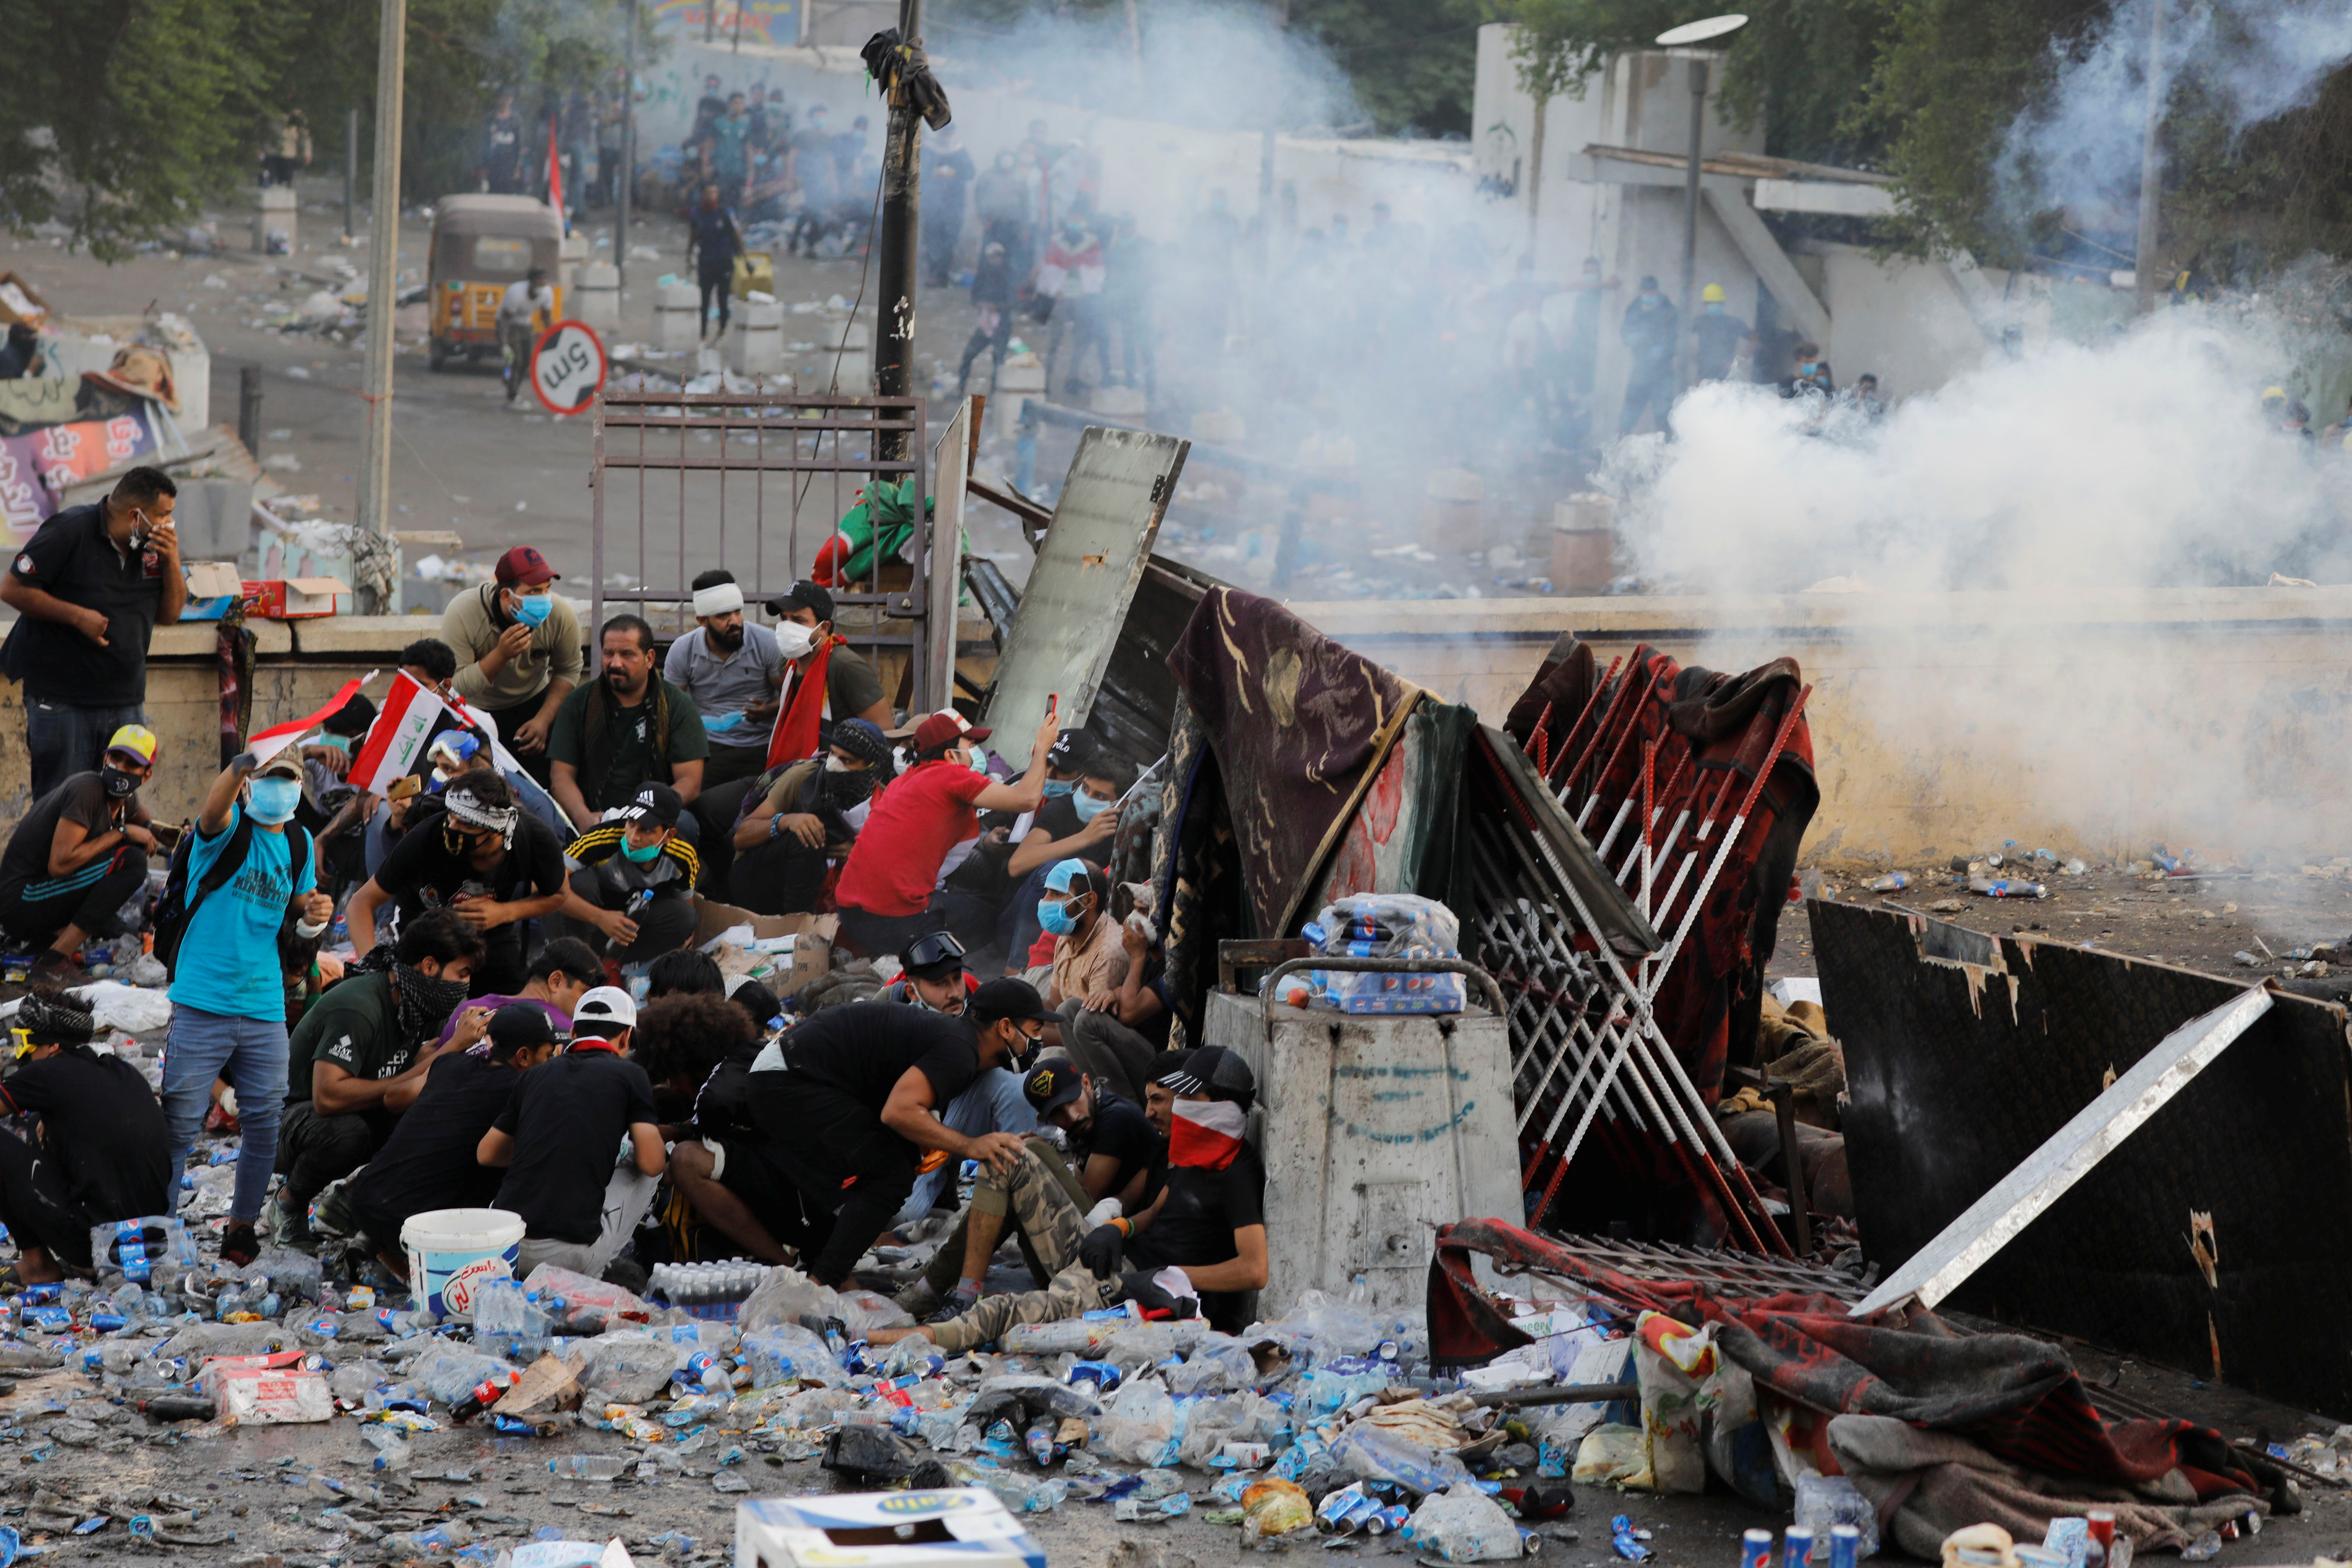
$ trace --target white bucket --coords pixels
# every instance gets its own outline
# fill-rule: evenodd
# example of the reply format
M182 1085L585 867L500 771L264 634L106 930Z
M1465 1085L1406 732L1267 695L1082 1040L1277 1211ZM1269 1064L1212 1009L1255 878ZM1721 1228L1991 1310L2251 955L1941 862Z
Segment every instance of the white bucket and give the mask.
M422 1212L406 1220L399 1236L406 1253L412 1294L418 1304L442 1318L469 1318L476 1293L488 1280L514 1277L526 1223L519 1215L496 1209L461 1208Z

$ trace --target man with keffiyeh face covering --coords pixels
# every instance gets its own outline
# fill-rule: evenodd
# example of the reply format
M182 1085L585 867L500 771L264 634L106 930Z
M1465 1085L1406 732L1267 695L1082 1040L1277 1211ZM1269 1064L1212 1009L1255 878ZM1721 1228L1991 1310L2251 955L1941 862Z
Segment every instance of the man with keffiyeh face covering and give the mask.
M474 966L484 956L483 936L457 911L430 910L404 925L390 967L353 975L323 994L306 1013L289 1039L288 1101L278 1143L277 1171L287 1178L274 1208L273 1235L280 1246L309 1246L308 1206L322 1187L368 1163L421 1090L432 1060L446 1048L436 1040L452 1009L464 1001Z
M483 935L487 954L472 973L475 994L512 992L527 981L526 922L553 913L564 900L563 845L552 829L518 807L507 780L493 771L466 773L431 801L412 809L407 828L370 879L354 893L346 912L356 952L362 959L400 928L432 909L451 909ZM382 911L388 903L394 914L388 923Z
M1149 1113L1170 1139L1164 1186L1150 1206L1134 1217L1115 1217L1089 1231L1067 1193L1026 1149L1004 1184L1010 1208L1044 1266L1055 1270L1044 1290L985 1298L957 1318L914 1330L869 1330L870 1342L883 1346L919 1333L951 1352L971 1349L1000 1337L1011 1325L1064 1320L1124 1299L1182 1313L1196 1309L1222 1331L1236 1332L1248 1322L1250 1293L1263 1288L1268 1274L1261 1163L1243 1140L1255 1090L1254 1075L1240 1057L1220 1047L1205 1047L1171 1058L1154 1087Z
M33 1057L0 1087L0 1112L38 1116L40 1128L35 1142L0 1136L0 1218L19 1246L18 1279L25 1285L61 1279L63 1263L87 1268L91 1263L90 1231L97 1225L172 1212L175 1183L164 1116L140 1072L122 1058L90 1047L97 1026L90 1008L68 994L43 989L28 994L13 1022L28 1038Z

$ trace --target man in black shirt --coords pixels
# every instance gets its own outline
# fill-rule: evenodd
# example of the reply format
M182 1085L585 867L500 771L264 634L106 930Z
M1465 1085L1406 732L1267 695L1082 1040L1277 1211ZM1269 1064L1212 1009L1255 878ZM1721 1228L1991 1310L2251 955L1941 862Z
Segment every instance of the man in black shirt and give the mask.
M0 1216L19 1245L18 1276L26 1284L54 1282L63 1278L61 1261L88 1268L92 1259L90 1230L102 1224L172 1214L176 1195L165 1121L161 1107L138 1069L110 1052L92 1050L95 1020L89 1008L69 995L43 990L28 994L16 1019L34 1047L33 1058L0 1085L0 1110L40 1117L37 1144L0 1133Z
M70 773L96 770L110 736L123 725L144 723L145 658L154 626L177 621L185 603L185 587L173 512L177 486L160 469L143 466L130 469L102 500L58 510L26 542L0 584L0 603L18 610L20 617L0 650L0 673L23 682L32 797L43 798Z
M503 1173L475 1163L478 1147L513 1099L520 1077L555 1056L558 1044L551 1021L540 1005L517 1001L499 1009L489 1019L486 1041L470 1048L443 1052L431 1060L423 1088L383 1146L344 1190L350 1217L388 1268L404 1274L406 1268L399 1233L414 1214L446 1208L492 1206ZM325 1217L330 1200L322 1195L320 1210Z
M479 1164L507 1169L494 1206L520 1215L528 1227L519 1254L518 1273L525 1277L546 1262L594 1278L601 1277L634 1231L666 1169L665 1148L647 1074L626 1056L637 1010L627 991L603 985L584 994L573 1015L574 1038L568 1051L516 1083L509 1102L477 1146Z
M982 1071L1034 1055L1042 1021L1051 1016L1031 985L1002 977L979 986L960 1017L878 1002L836 1007L819 1013L761 1052L751 1069L753 1110L779 1160L813 1208L830 1207L845 1185L849 1189L820 1251L803 1267L818 1282L838 1287L889 1223L912 1188L922 1150L1002 1168L1022 1156L1022 1141L1007 1131L969 1137L947 1126L937 1115Z
M452 909L484 935L486 955L470 980L474 995L502 994L519 989L527 978L525 935L528 921L551 914L564 901L563 845L551 827L518 808L506 779L492 770L467 772L437 796L442 809L411 808L406 829L371 879L353 894L347 913L356 950L363 957L379 941L377 911L389 901L403 923L432 909Z
M75 773L37 802L15 829L0 857L0 926L19 942L45 949L35 960L35 976L42 979L65 968L85 940L118 933L117 912L145 885L149 856L158 849L150 815L136 793L152 773L158 738L142 725L130 724L114 731L99 772Z

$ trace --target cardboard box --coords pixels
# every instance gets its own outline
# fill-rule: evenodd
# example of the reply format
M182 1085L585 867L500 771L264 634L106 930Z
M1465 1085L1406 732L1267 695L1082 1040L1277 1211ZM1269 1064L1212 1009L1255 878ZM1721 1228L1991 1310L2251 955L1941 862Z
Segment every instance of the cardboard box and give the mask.
M738 1506L735 1568L1047 1568L1046 1554L993 1494L980 1488L762 1498Z
M756 914L734 905L709 900L697 893L698 924L693 945L702 947L733 928L749 925L755 939L771 939L789 935L796 938L789 972L763 982L782 1001L810 983L822 977L830 968L832 941L840 924L836 915L799 914L781 917Z
M242 595L244 586L234 563L210 562L195 562L185 566L185 573L190 598L205 600Z
M246 615L250 618L286 619L320 617L352 611L350 586L331 577L298 577L244 582L241 585Z
M311 1424L330 1422L335 1411L326 1374L315 1372L246 1367L215 1369L211 1375L220 1419L236 1425Z

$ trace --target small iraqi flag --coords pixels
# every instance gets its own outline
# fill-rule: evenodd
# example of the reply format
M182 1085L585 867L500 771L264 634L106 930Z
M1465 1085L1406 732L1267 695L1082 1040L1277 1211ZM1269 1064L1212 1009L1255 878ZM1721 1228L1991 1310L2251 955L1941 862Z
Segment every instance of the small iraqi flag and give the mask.
M1229 1101L1178 1100L1172 1106L1169 1158L1172 1165L1217 1170L1228 1168L1242 1148L1247 1116L1241 1107Z

